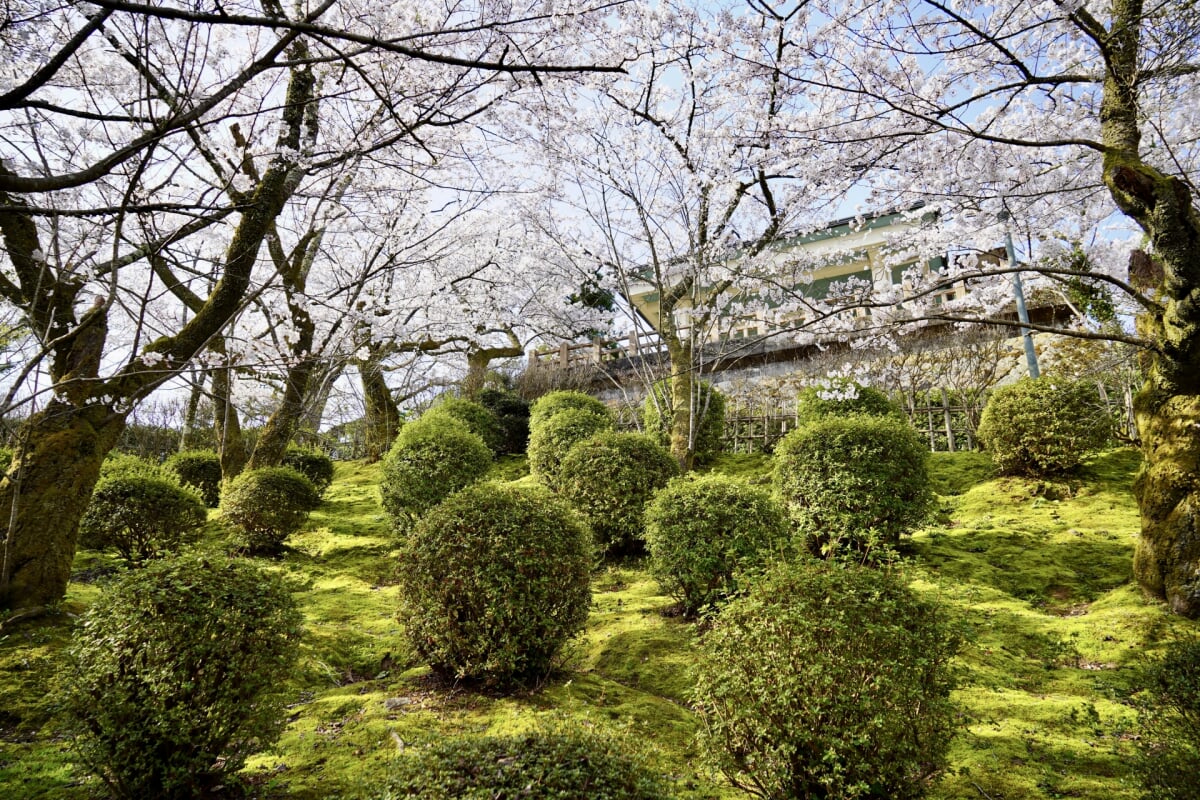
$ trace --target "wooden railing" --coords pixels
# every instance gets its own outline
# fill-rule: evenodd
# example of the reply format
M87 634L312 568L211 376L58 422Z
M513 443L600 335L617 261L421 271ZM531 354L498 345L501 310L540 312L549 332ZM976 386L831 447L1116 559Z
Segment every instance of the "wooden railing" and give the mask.
M557 348L532 350L527 354L529 369L559 369L566 370L588 366L599 366L621 359L663 355L666 347L655 332L631 332L628 336L612 339L597 339L582 343L561 343Z

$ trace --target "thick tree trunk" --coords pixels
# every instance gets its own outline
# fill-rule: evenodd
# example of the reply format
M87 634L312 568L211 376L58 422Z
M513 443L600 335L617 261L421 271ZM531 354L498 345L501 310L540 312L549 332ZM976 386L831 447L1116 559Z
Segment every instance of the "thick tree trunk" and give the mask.
M305 400L310 380L319 363L313 359L306 359L288 368L284 393L279 404L260 432L247 466L250 470L277 466L281 463L288 447L298 427L305 410Z
M370 461L378 461L389 448L399 431L400 419L399 409L385 380L384 374L379 363L373 360L365 360L357 363L362 383L365 402L366 458Z
M79 523L99 475L100 465L125 426L125 415L99 405L75 406L57 400L28 420L20 432L14 464L0 484L0 503L4 516L0 546L0 605L16 610L34 610L61 599L65 595L77 542Z
M1141 226L1153 244L1153 260L1163 271L1153 302L1138 318L1138 332L1153 346L1146 356L1147 379L1134 404L1143 451L1143 468L1134 485L1143 525L1133 570L1144 591L1167 601L1176 613L1200 618L1200 435L1200 245L1200 219L1187 184L1150 166L1140 157L1140 114L1138 106L1140 37L1144 16L1143 0L1113 0L1110 27L1104 42L1106 71L1100 115L1104 155L1104 181L1118 207Z
M1138 396L1135 406L1144 457L1143 468L1134 485L1141 516L1142 529L1134 561L1135 576L1145 591L1166 601L1175 612L1191 617L1200 617L1200 444L1200 394L1183 395L1157 391L1149 385Z

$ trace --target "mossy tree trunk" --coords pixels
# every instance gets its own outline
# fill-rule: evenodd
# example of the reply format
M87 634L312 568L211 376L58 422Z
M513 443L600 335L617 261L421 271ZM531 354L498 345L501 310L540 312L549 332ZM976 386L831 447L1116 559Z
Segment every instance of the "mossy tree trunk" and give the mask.
M60 269L45 256L35 219L23 210L31 206L23 198L0 191L0 230L16 279L0 281L0 293L22 311L50 357L53 398L41 412L32 415L18 435L13 467L0 481L0 505L6 516L0 543L0 606L28 613L64 597L77 543L78 525L98 477L101 461L114 445L130 411L157 387L184 369L241 308L261 246L304 173L294 162L277 155L251 189L234 197L241 215L224 256L221 276L192 317L176 333L148 343L137 357L109 378L99 376L106 338L109 303L100 297L86 313L77 317L75 301L84 287L69 264ZM290 71L277 145L280 152L299 152L302 129L314 103L315 76L305 63L303 47L294 42L290 53L299 65ZM139 258L166 244L144 247ZM122 264L112 263L106 269L117 270Z
M1134 486L1143 525L1133 568L1143 590L1166 601L1176 613L1200 618L1200 218L1187 184L1148 165L1141 157L1138 100L1140 38L1144 12L1142 0L1115 0L1110 29L1094 28L1105 52L1106 71L1100 115L1104 158L1104 181L1120 209L1139 224L1153 244L1153 257L1163 274L1154 302L1138 317L1139 334L1152 345L1145 360L1146 381L1135 401L1135 412L1143 447L1143 466Z
M364 395L365 407L364 417L366 456L369 461L378 461L388 450L399 431L400 419L400 411L387 384L382 367L378 359L368 358L357 363Z

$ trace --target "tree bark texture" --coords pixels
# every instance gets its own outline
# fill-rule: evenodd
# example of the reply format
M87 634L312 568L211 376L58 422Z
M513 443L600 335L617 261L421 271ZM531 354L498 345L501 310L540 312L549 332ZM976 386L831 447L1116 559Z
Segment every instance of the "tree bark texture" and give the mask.
M1143 526L1135 556L1134 573L1146 593L1165 600L1176 613L1200 618L1200 218L1187 184L1148 165L1141 157L1138 100L1140 33L1144 10L1142 0L1116 0L1112 7L1112 24L1106 39L1106 72L1100 116L1104 155L1104 181L1118 207L1141 226L1153 244L1153 257L1162 268L1162 280L1153 299L1158 305L1140 314L1138 332L1154 346L1145 359L1146 380L1135 401L1135 412L1143 449L1143 465L1134 487Z
M100 466L125 426L125 416L98 405L79 407L55 400L24 424L14 462L7 479L0 483L0 506L3 510L3 538L0 542L0 606L27 609L41 608L64 597L77 544L79 522L99 475Z
M379 363L373 360L364 360L357 364L362 383L365 402L365 429L366 457L370 462L378 461L388 450L399 431L400 421L400 412L388 386L382 369Z

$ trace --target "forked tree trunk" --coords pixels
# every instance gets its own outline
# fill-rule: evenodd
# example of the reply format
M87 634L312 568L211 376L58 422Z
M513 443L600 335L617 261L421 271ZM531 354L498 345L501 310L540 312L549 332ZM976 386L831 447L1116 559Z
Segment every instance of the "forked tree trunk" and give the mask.
M279 405L262 428L247 466L250 470L276 466L280 464L304 414L306 397L310 380L319 363L316 359L306 359L288 369L284 393Z
M229 480L242 472L248 459L248 455L237 409L232 402L231 367L220 367L212 370L212 385L214 429L223 480Z
M6 533L0 545L0 606L28 610L41 608L64 597L78 538L78 525L104 459L125 426L125 415L99 405L74 406L57 400L25 422L20 435L19 459L9 471L9 479L0 483L0 505L3 514L1 531Z

